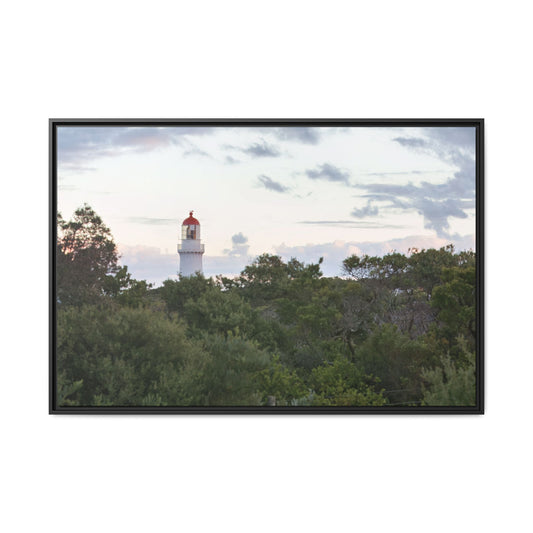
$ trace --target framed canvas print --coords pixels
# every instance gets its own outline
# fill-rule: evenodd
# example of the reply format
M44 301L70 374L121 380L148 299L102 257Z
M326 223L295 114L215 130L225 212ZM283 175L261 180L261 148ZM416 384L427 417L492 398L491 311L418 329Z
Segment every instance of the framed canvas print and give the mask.
M483 119L397 119L393 120L319 119L298 120L50 119L50 412L54 414L85 413L483 413Z

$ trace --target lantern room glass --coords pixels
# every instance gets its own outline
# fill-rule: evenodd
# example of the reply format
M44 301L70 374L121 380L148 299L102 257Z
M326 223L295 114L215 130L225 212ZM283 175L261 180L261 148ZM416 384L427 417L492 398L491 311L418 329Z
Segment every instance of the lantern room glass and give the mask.
M200 239L200 226L198 225L182 225L182 240Z

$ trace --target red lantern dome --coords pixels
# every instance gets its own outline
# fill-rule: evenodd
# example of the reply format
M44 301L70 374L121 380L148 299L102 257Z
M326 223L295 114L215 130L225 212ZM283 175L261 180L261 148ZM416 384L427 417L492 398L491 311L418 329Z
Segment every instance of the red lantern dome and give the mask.
M191 215L193 215L193 211L190 211L189 216L189 217L184 220L182 224L182 226L199 225L200 225L199 221L195 218Z

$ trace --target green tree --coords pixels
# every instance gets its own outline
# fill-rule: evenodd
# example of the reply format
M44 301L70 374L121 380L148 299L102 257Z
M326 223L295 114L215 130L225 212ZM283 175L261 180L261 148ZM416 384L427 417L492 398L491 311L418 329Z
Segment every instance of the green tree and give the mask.
M186 301L182 315L187 322L191 330L200 334L204 332L215 333L224 335L244 336L250 338L254 337L254 327L256 320L256 312L236 292L224 293L216 287L212 287L212 289L205 292L200 296Z
M394 280L394 284L398 285L398 280L404 277L409 270L409 262L406 256L396 252L392 252L382 257L364 255L360 257L356 255L352 255L343 261L343 271L346 275L355 279Z
M352 256L344 261L345 278L323 278L320 263L307 265L293 258L286 262L276 255L260 255L234 279L219 277L214 281L201 275L165 281L162 287L152 290L147 282L133 280L126 266L119 266L116 250L110 231L89 206L83 206L69 223L58 217L58 352L58 401L60 405L195 405L199 406L264 405L274 396L277 405L320 405L341 406L433 404L470 401L474 388L471 359L475 344L475 254L468 252L455 254L452 247L415 251L409 257L395 252L382 257Z
M329 282L329 286L339 294L340 301L338 306L341 316L338 326L340 335L347 347L351 358L355 357L355 352L356 346L364 341L371 332L378 321L381 311L381 306L375 299L370 289L362 283L337 279Z
M378 383L370 377L365 375L356 365L345 358L339 357L333 361L312 369L311 382L314 394L312 396L312 405L323 406L381 406L387 403L381 391L376 392L375 388Z
M455 363L449 355L441 356L440 365L430 370L424 369L421 375L425 382L423 393L423 405L432 406L475 406L476 400L475 354L467 350L465 339L459 338L458 342L464 355L462 359L464 362L462 367Z
M85 303L94 303L106 293L118 294L122 288L126 288L130 279L126 267L119 267L117 249L110 231L93 209L86 204L76 210L72 219L67 222L58 213L57 222L56 262L56 293L57 301L63 305L81 305Z
M463 335L468 342L469 347L472 351L475 347L476 325L476 268L473 263L444 269L442 276L442 284L433 289L432 305L437 311L437 317L441 325L439 335L444 337L451 346L454 342L459 335ZM456 349L451 355L456 355L459 353Z
M62 307L58 310L57 341L57 366L60 372L60 394L58 398L65 405L146 405L147 398L159 398L158 405L188 405L192 400L197 398L203 369L208 359L200 344L187 338L183 324L169 318L162 312L151 309L121 307L113 304L73 307ZM75 391L71 388L76 383Z
M240 276L234 281L233 286L239 288L244 297L254 302L255 306L262 306L281 297L285 297L293 282L298 280L302 281L319 279L322 275L319 265L323 262L321 258L317 264L306 265L293 258L285 263L279 255L262 254L243 270Z
M214 282L209 278L206 279L202 274L198 273L193 276L188 277L184 277L178 281L168 279L163 282L163 286L156 290L166 304L167 308L169 312L177 312L183 316L187 302L196 300L206 293L216 289Z
M202 348L206 355L206 361L199 376L197 394L192 400L195 405L216 406L235 406L260 405L262 400L261 384L257 377L260 372L269 366L269 355L251 341L231 335L224 336L213 334L205 334L202 339Z
M409 264L411 268L411 274L414 286L421 288L425 293L428 300L431 298L434 287L441 283L442 279L442 272L444 268L448 268L458 264L459 260L459 256L454 253L454 246L451 244L439 249L427 249L420 250L414 249L409 259Z
M309 391L302 379L294 371L287 368L281 361L279 355L274 355L271 360L269 366L259 372L257 378L262 396L262 404L268 404L271 398L277 406L284 406L293 404L295 400L309 396Z
M421 374L422 368L432 365L435 361L435 356L430 347L421 340L413 340L407 335L401 333L397 327L390 324L386 324L376 329L356 350L355 364L366 374L379 378L384 390L383 394L391 404L404 404L420 402L422 394L422 382Z

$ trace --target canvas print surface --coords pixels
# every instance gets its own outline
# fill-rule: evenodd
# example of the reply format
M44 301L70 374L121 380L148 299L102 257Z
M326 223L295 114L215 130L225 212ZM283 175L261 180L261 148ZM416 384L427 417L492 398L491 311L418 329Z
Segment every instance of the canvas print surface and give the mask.
M110 125L57 125L54 178L56 187L54 400L56 409L93 408L173 408L245 407L261 409L367 408L371 409L449 407L475 407L478 401L476 219L476 128L472 125L384 126L332 125L178 125L152 124Z

